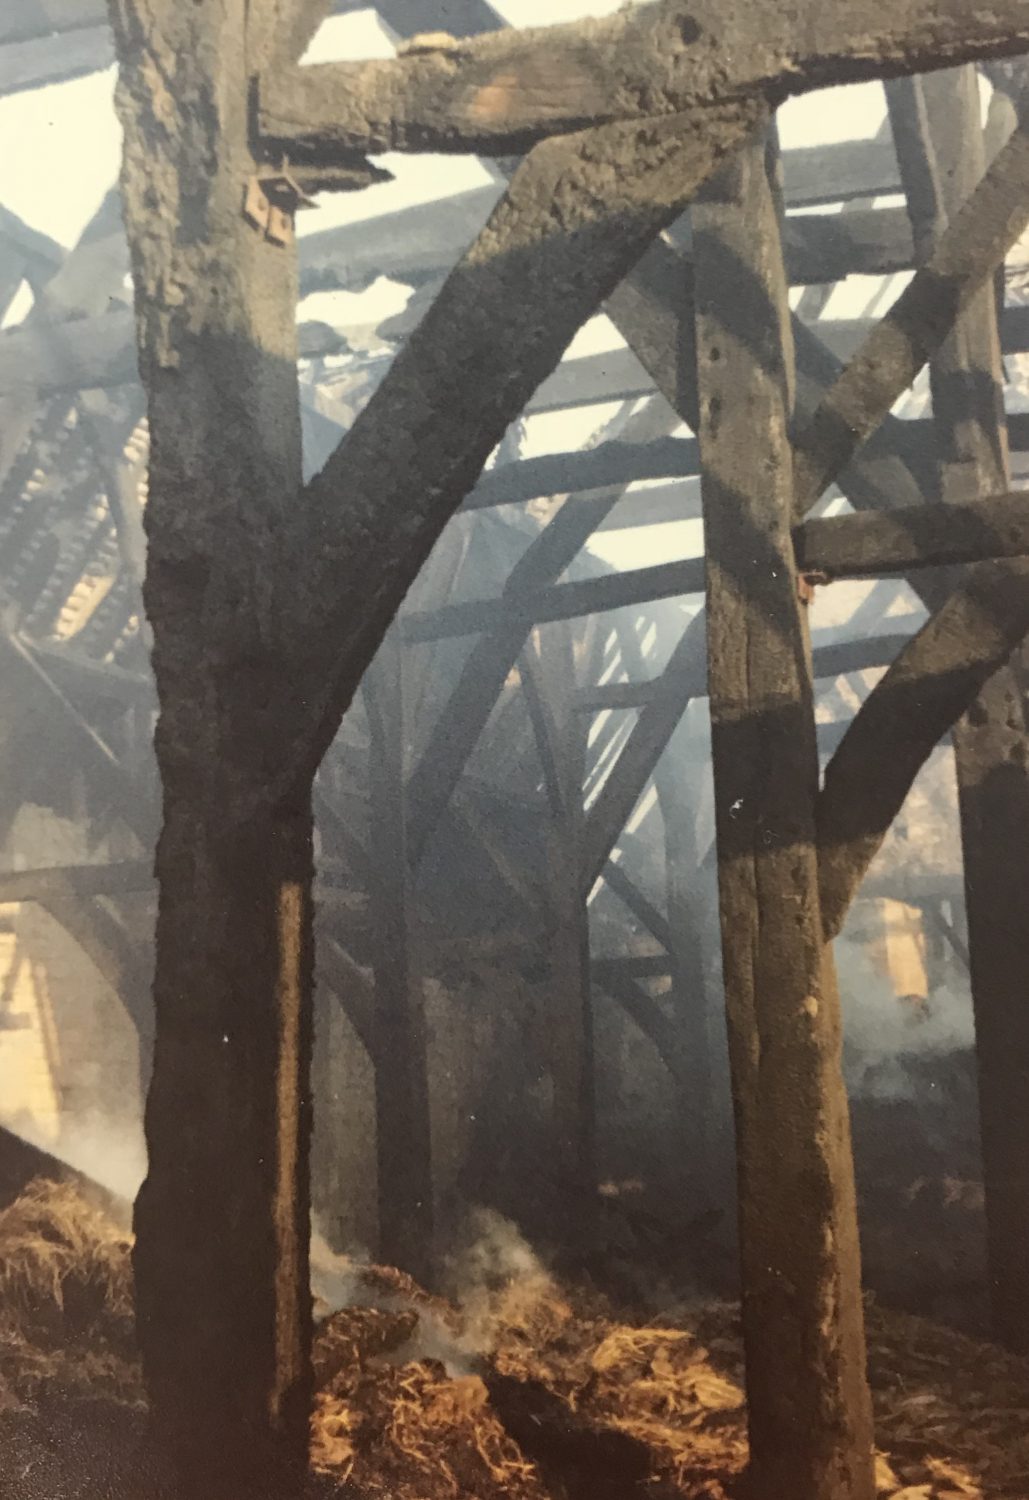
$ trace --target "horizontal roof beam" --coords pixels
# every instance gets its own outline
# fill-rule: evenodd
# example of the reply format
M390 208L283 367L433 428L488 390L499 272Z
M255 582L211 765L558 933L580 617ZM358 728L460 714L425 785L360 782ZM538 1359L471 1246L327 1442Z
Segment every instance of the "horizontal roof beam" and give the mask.
M887 512L873 512L814 519L795 529L794 540L799 570L831 579L881 577L925 567L953 565L1029 555L1029 491L1004 494L972 502L908 507Z
M909 633L876 634L850 641L821 642L820 637L831 632L816 632L813 638L812 671L816 679L834 679L845 674L888 666L911 637ZM606 710L641 708L669 691L669 683L659 676L647 681L605 684L583 690L577 695L576 706L579 711L594 713ZM699 665L688 688L688 696L692 699L707 696L706 669Z
M790 26L784 27L778 9L710 0L662 0L655 4L622 10L610 16L548 27L503 30L460 41L452 38L412 48L402 57L277 69L258 79L256 122L267 146L326 163L355 150L476 153L492 156L522 153L541 141L599 125L666 118L746 99L776 100L833 84L939 68L963 62L1013 55L1029 49L1029 26L1023 0L994 0L990 7L970 10L964 0L895 0L889 8L870 0L794 0Z

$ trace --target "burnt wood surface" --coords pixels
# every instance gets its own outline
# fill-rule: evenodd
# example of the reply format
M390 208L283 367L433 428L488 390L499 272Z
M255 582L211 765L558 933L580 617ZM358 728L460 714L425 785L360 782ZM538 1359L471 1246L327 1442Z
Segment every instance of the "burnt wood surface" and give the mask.
M869 1500L873 1494L871 1401L867 1389L856 1205L847 1102L841 1068L841 1016L832 954L822 938L815 822L818 764L806 622L798 591L790 530L794 496L789 429L793 377L789 314L776 211L762 143L748 146L701 194L694 208L698 350L706 546L708 662L724 979L736 1139L742 1294L751 1480L756 1495L804 1495L813 1500Z

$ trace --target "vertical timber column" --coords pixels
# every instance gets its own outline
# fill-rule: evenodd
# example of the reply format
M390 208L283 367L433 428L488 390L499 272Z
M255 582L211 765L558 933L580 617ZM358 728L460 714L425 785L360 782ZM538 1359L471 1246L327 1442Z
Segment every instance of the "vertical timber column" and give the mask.
M552 991L548 1021L549 1063L553 1092L555 1169L545 1174L556 1181L561 1211L557 1237L567 1246L587 1250L592 1244L597 1203L596 1124L593 1017L588 914L581 880L586 726L575 705L579 654L572 622L535 625L521 659L521 671L543 770L549 809L546 836L547 878L547 945Z
M183 1500L244 1500L297 1493L306 1471L310 1393L309 1186L313 868L310 751L294 737L305 700L302 642L298 642L295 525L302 472L295 331L296 271L293 247L264 240L243 218L244 192L255 167L247 133L250 80L277 58L278 0L230 0L185 6L178 0L111 0L120 69L117 106L125 134L122 195L136 288L137 326L151 437L146 594L160 711L155 743L163 790L163 826L158 845L154 1069L145 1112L149 1168L136 1205L134 1259L139 1337L155 1435L172 1460Z
M953 730L960 809L972 995L975 1017L992 1322L996 1339L1018 1352L1029 1353L1029 1290L1024 1273L1029 1237L1029 1007L1026 1003L1026 976L1029 972L1029 758L1024 699L1016 662L1025 662L1025 648L990 683ZM1010 488L1001 352L994 289L988 286L978 294L942 346L930 370L943 502L974 500ZM891 115L918 253L924 257L936 236L977 185L987 166L976 70L968 67L889 85Z
M696 840L696 787L687 788L668 757L682 754L674 748L683 728L681 722L653 771L653 779L664 830L666 886L673 992L676 1026L681 1042L681 1066L673 1072L677 1114L681 1124L682 1157L680 1181L692 1213L701 1214L719 1194L714 1178L712 1115L714 1105L707 991L705 982L702 941L704 920L699 853ZM647 673L635 626L626 621L615 624L623 659L631 680L644 681ZM680 341L688 346L695 379L694 326Z
M375 1079L379 1225L379 1254L384 1263L402 1268L426 1286L433 1281L433 1187L427 1044L422 986L411 970L410 899L406 833L404 688L402 644L395 626L387 634L366 677L365 692L370 727L370 782L374 868L372 906L376 942L373 1040Z
M793 389L787 293L776 209L762 142L752 142L704 191L693 208L703 497L707 566L708 647L723 957L737 1144L742 1290L753 1495L756 1500L870 1500L874 1493L870 1404L867 1387L856 1208L847 1102L840 1067L841 1023L834 964L821 936L814 812L818 774L809 651L790 534L793 488L788 429Z

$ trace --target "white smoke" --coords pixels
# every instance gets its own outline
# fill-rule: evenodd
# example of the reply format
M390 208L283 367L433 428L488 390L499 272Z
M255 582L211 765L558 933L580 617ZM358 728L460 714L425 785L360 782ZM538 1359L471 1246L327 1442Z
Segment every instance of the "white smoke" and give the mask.
M443 1281L455 1313L449 1316L443 1303L436 1307L395 1290L385 1291L366 1275L372 1264L365 1253L336 1254L315 1226L311 1242L312 1287L320 1319L346 1308L375 1307L385 1311L415 1311L419 1319L411 1339L381 1359L397 1364L426 1359L439 1360L453 1379L478 1372L479 1362L494 1350L500 1325L515 1301L521 1308L557 1294L554 1281L517 1227L492 1209L476 1208L469 1212L464 1238L444 1264Z
M970 1048L974 1045L974 1020L969 993L938 985L922 1005L897 996L892 984L856 945L845 943L839 955L844 1023L844 1065L851 1094L890 1098L913 1097L919 1090L904 1066L904 1056L917 1053L921 1057L940 1056Z
M9 1122L0 1118L0 1123L14 1135L98 1184L114 1197L132 1202L145 1175L146 1167L146 1151L141 1122L136 1129L115 1125L99 1112L89 1111L62 1120L60 1135L56 1141L43 1130L37 1128L32 1118L24 1113Z

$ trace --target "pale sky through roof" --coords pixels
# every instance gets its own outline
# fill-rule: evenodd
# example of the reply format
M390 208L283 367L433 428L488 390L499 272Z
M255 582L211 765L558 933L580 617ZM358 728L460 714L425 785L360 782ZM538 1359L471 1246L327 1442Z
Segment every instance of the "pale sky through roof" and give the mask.
M30 224L70 248L118 175L121 135L113 109L114 69L69 83L0 98L0 138L8 143L31 142L31 149L5 151L0 159L0 201ZM303 235L381 215L490 183L486 169L472 157L390 155L382 159L396 180L358 193L323 196L318 209L299 215L298 232ZM780 135L784 149L874 136L887 111L881 84L870 82L790 101L779 113ZM611 531L599 534L590 544L595 553L620 568L697 553L700 545L699 522L681 522L647 528L641 533ZM390 56L394 48L389 34L372 9L332 18L324 24L304 59L309 62ZM300 315L352 328L377 322L404 307L408 290L381 280L362 293L320 293L305 300ZM526 455L577 448L618 409L607 406L534 416L525 423ZM514 25L541 25L610 13L619 8L618 0L508 0L496 8ZM834 292L828 311L833 318L860 315L878 290L890 300L900 282L853 277ZM571 356L600 354L624 345L607 318L593 318L573 341ZM26 295L8 312L7 325L23 316L31 299Z

